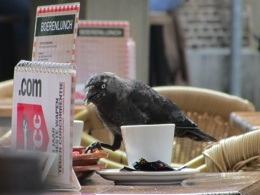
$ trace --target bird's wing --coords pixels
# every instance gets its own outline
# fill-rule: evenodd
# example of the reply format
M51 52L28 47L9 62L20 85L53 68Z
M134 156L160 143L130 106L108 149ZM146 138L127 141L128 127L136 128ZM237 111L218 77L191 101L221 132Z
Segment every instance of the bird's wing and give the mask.
M175 123L177 127L178 126L191 126L191 122L195 127L196 125L188 119L178 107L178 106L171 101L165 97L158 94L155 90L148 86L144 84L137 82L135 84L136 86L132 92L130 96L130 102L131 100L136 107L136 109L137 109L144 113L148 116L149 120L147 122L148 124L171 123Z

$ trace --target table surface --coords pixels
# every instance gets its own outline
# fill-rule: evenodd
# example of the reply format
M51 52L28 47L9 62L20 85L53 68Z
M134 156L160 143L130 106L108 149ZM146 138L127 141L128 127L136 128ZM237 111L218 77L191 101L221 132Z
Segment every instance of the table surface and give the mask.
M256 194L260 194L260 172L237 172L235 173L198 173L189 179L185 180L180 184L170 185L115 185L113 181L105 180L100 176L96 174L86 179L82 185L81 194L127 194L125 193L132 194L188 194L249 194L251 195Z
M230 116L230 125L239 130L243 133L244 133L258 129L260 129L260 112L232 112Z

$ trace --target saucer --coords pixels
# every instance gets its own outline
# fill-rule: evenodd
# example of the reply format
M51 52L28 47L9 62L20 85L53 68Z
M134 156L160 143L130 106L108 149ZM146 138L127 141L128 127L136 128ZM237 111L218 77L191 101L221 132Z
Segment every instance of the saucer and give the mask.
M114 181L116 183L114 184L129 185L149 185L174 184L178 184L182 182L184 180L189 178L193 176L194 174L199 172L199 170L195 169L187 168L180 171L120 171L120 169L104 169L96 172L105 179Z

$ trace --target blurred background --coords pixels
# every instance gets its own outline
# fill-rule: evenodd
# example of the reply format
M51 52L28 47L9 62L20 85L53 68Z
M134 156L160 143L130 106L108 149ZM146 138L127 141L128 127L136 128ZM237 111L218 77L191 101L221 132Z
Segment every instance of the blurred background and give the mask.
M13 68L20 59L31 60L32 45L34 33L36 6L72 2L81 2L80 19L97 20L126 20L130 22L130 33L136 44L136 78L152 86L173 85L188 85L212 89L236 95L249 100L260 110L260 57L259 53L260 47L260 23L259 19L260 0L254 0L149 0L79 0L75 1L63 0L1 0L0 13L0 81L13 78Z

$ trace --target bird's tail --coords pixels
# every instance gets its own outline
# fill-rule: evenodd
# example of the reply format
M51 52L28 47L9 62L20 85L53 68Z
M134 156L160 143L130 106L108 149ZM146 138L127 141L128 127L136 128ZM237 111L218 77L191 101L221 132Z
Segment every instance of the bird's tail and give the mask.
M179 127L176 131L175 136L178 137L186 137L191 139L195 141L212 142L216 142L217 140L213 137L207 134L199 129L195 127L194 128L190 127Z

